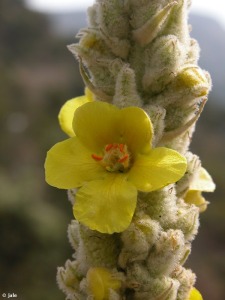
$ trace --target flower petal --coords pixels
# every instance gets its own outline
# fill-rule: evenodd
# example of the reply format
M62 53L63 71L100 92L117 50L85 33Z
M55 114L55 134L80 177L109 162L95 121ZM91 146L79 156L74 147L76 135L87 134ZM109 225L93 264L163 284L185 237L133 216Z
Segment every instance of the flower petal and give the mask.
M89 182L79 189L76 195L76 201L73 209L74 215L77 220L93 230L96 230L102 233L106 233L110 234L116 232L122 232L129 226L136 206L137 196L137 190L131 183L127 182L125 177L121 174L110 174L103 180L97 180Z
M110 289L115 290L115 291L121 288L121 280L117 279L114 273L110 271L105 268L90 268L87 273L87 284L90 291L92 297L96 300L101 300L108 299Z
M153 128L150 119L143 109L136 107L128 107L120 110L120 119L119 123L120 129L120 135L124 141L121 141L126 144L133 155L138 152L149 152L151 148L151 144L153 133Z
M196 288L192 288L188 299L186 300L203 300L202 295L200 293Z
M207 192L213 192L215 189L215 184L212 179L209 173L202 167L201 167L198 174L196 179L190 184L190 190L195 190Z
M47 183L53 186L64 189L69 189L78 187L82 185L87 181L95 179L103 178L107 174L104 168L97 162L91 157L91 152L85 147L82 144L77 137L73 137L62 142L56 144L48 151L45 163L45 169L46 179Z
M135 161L133 166L129 172L128 177L128 181L132 182L136 186L138 190L146 192L154 191L174 182L178 181L184 174L186 170L187 165L186 158L174 150L162 147L152 149L149 155L140 155Z
M197 206L198 207L200 212L204 212L207 208L208 203L202 195L201 191L197 190L189 190L186 194L184 198L184 201L189 204L193 204Z
M83 96L77 97L67 101L61 108L58 117L59 123L61 128L67 135L71 137L75 136L75 134L72 126L74 114L77 108L84 104L88 102L93 101L93 97L91 92L87 89L85 91L85 95Z
M104 146L110 143L119 143L119 137L116 129L118 126L118 114L119 110L116 106L103 102L96 101L94 102L87 103L77 109L74 116L73 124L73 128L76 135L81 140L83 144L93 151L97 152L103 150Z

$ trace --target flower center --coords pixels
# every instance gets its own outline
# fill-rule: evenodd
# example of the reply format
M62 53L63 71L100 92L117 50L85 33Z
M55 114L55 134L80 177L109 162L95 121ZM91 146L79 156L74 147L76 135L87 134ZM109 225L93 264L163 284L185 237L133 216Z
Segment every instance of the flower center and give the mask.
M126 145L124 144L107 144L104 149L104 152L103 156L99 156L95 154L92 154L92 158L95 160L100 162L102 166L104 166L107 171L112 172L125 172L130 166L130 153L129 153Z

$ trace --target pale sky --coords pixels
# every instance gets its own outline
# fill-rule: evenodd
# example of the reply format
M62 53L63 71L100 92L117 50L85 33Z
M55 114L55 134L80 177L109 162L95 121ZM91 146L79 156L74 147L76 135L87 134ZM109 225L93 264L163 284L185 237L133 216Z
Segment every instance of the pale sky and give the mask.
M94 0L26 0L27 4L32 8L37 9L41 11L48 12L65 12L75 10L85 10L95 2ZM200 13L215 18L225 27L225 1L221 0L192 0L192 7L191 11Z

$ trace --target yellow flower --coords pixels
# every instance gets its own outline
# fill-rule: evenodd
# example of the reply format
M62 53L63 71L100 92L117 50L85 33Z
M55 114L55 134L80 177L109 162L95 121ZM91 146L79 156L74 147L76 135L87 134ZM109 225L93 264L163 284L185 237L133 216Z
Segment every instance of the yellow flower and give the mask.
M113 273L109 271L105 268L90 268L88 271L87 276L87 280L88 288L92 297L93 297L93 300L105 300L109 299L109 293L110 289L117 291L121 288L121 281L115 277Z
M61 128L68 136L72 137L76 134L74 134L73 126L72 126L74 114L77 108L86 103L94 100L92 92L87 88L85 88L85 95L78 97L72 99L65 102L65 103L61 108L58 117L59 123Z
M151 121L146 113L142 109L135 107L129 107L121 109L105 102L93 101L80 106L75 112L73 122L73 128L75 136L62 142L58 143L49 150L45 163L46 175L46 181L51 185L62 189L81 188L77 191L75 204L73 209L74 215L77 220L91 229L104 233L120 232L125 230L129 225L133 216L137 200L137 190L144 192L150 192L161 188L180 179L186 171L186 159L176 151L162 147L152 149L151 144L153 132Z
M184 198L185 202L189 204L193 204L197 206L198 207L200 212L204 212L206 210L208 202L205 199L202 195L202 192L213 192L215 189L215 185L211 177L207 171L203 168L201 167L196 177L190 185L189 191L187 193Z
M202 295L200 293L196 288L192 288L188 299L186 300L203 300Z

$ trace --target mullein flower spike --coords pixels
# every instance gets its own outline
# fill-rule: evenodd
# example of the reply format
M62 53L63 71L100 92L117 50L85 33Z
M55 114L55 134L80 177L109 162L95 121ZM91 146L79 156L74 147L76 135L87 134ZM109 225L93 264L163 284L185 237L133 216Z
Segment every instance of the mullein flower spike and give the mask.
M63 106L58 116L60 125L69 138L58 143L49 150L45 164L46 179L49 184L62 189L67 189L75 217L68 229L69 240L75 252L71 260L66 261L65 267L58 268L57 279L60 288L69 300L157 300L202 300L201 294L194 288L196 277L194 273L183 266L191 251L191 243L198 231L199 221L199 213L205 210L208 202L202 197L201 192L212 192L215 188L212 178L202 166L200 159L189 151L189 147L196 123L201 114L211 87L210 75L198 66L199 48L197 41L191 38L187 17L191 0L97 0L88 10L89 26L78 33L79 43L68 47L78 60L80 65L80 72L86 86L85 95L67 101Z

